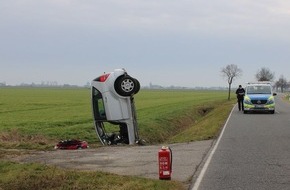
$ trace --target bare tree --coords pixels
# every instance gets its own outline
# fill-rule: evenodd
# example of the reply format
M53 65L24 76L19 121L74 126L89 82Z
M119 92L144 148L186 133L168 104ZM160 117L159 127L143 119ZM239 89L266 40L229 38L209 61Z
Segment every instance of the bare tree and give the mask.
M226 78L229 85L228 92L228 100L230 100L231 86L232 83L234 79L242 75L242 71L238 66L234 64L231 64L221 69L221 72L224 78Z
M280 88L282 93L285 91L283 90L289 87L289 84L286 79L282 74L279 79L277 80L279 81L276 81L275 85L277 89Z
M255 76L257 77L255 78L259 81L273 81L275 76L275 74L268 69L269 68L263 67L259 70L258 71Z

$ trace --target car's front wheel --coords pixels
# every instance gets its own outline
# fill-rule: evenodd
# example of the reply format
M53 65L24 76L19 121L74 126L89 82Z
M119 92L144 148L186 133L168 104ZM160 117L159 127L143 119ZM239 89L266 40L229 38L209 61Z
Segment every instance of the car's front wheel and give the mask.
M114 85L115 90L119 95L124 96L130 96L137 93L140 89L140 84L138 80L133 78L129 76L122 76L118 78L117 78Z

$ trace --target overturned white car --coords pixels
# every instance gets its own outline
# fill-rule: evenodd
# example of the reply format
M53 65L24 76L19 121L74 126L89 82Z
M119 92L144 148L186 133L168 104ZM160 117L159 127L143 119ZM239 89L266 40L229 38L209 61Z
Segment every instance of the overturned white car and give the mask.
M92 103L94 123L97 134L103 145L120 144L133 144L138 143L139 139L135 106L134 103L134 99L133 95L138 93L140 89L140 84L138 80L128 75L125 69L117 69L112 72L103 74L92 81L91 85L92 93Z

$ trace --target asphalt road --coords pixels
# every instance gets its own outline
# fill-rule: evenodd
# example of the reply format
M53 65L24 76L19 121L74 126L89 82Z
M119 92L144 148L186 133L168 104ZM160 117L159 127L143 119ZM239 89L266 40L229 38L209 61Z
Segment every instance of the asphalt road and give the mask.
M238 110L237 106L235 106L223 131L208 157L197 179L190 189L195 190L258 190L290 190L290 104L281 100L279 96L276 99L276 114L261 113L255 114L244 114Z

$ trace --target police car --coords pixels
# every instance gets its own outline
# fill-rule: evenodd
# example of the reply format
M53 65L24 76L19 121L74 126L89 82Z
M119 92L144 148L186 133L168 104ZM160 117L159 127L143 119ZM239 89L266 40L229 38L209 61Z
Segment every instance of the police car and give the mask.
M257 82L253 83L248 83L245 89L244 106L244 113L260 111L265 111L269 112L273 114L275 113L275 103L274 96L278 94L274 93L273 94L273 89L271 83L272 82Z

